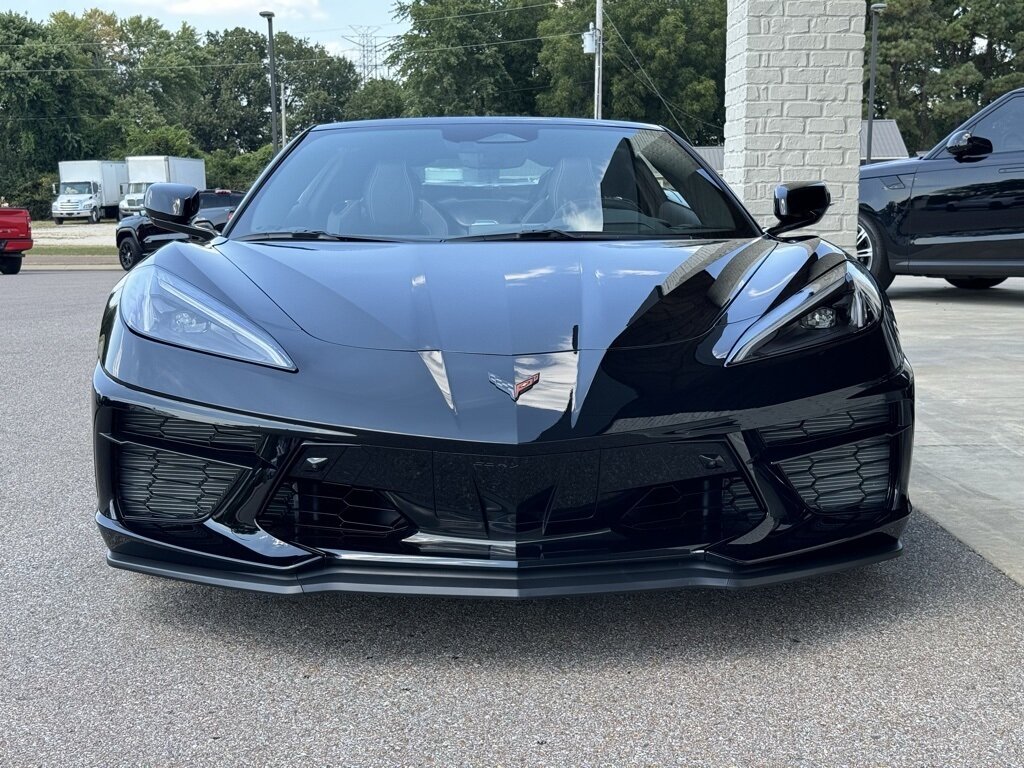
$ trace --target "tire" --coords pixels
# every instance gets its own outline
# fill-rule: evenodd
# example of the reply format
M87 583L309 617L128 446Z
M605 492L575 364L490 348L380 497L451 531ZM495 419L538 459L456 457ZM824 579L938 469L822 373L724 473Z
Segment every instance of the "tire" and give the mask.
M98 209L94 208L91 212L88 221L93 224L99 223L101 219L100 213Z
M975 290L987 289L996 286L1005 281L1006 278L946 278L947 282L960 289Z
M54 218L53 220L55 224L55 225L59 226L63 224L64 222L65 221L61 218Z
M138 242L134 236L128 235L121 240L118 245L118 256L120 264L125 271L128 271L138 264L142 257L142 251Z
M22 264L22 257L20 254L16 256L4 256L0 257L0 274L9 275L15 275L20 272Z
M857 260L871 272L880 288L887 289L893 281L894 276L889 264L887 250L878 226L870 217L864 214L858 214L858 225L856 255Z

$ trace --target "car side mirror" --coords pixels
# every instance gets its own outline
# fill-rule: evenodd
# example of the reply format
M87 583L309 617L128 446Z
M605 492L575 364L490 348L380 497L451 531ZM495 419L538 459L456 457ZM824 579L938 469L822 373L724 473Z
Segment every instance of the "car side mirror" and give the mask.
M774 193L774 213L780 224L768 229L768 234L773 237L786 232L815 224L823 217L831 203L831 196L824 182L806 182L776 186Z
M949 138L945 147L946 151L958 159L980 158L993 153L993 146L991 141L985 138L974 135L969 131L958 131Z
M182 233L204 241L212 239L215 234L208 229L194 226L191 221L199 211L200 191L191 185L172 183L154 183L147 189L144 199L144 207L147 214L153 222L166 229Z

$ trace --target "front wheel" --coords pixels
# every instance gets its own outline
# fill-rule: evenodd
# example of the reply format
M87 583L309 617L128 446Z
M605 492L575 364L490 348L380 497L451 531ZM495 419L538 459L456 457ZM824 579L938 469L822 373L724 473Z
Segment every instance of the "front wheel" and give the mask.
M856 246L856 259L871 272L880 288L887 289L894 279L894 275L890 269L886 247L877 224L870 217L859 213Z
M142 253L141 248L135 238L129 235L122 239L118 246L118 255L120 264L125 271L128 271L138 264L142 257Z
M958 288L970 290L976 290L987 289L998 285L1005 281L1006 278L946 278L947 282Z
M100 222L100 214L99 210L94 208L91 212L89 218L89 223L96 224Z
M53 220L55 225L59 226L63 224L64 223L64 219L60 218L54 218Z
M22 258L20 254L17 256L6 256L0 257L0 274L9 275L14 275L20 272L22 264Z

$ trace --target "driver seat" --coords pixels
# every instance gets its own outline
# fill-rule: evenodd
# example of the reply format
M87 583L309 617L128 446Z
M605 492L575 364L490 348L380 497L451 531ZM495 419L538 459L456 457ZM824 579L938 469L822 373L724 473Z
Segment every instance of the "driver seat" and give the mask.
M417 197L415 187L404 164L391 162L380 162L374 167L367 180L362 198L351 202L340 211L331 214L327 221L330 231L345 234L379 235L384 236L422 235L443 238L449 235L449 227L440 212L427 202Z

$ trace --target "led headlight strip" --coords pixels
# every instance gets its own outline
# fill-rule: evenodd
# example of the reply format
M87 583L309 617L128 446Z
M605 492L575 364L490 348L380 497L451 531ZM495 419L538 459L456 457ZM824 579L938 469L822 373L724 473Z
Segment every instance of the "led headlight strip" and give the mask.
M725 358L725 365L737 364L758 357L768 356L772 353L764 348L781 332L793 324L799 324L804 333L809 335L799 344L782 349L778 353L803 349L867 327L881 316L882 300L877 288L859 265L847 261L824 273L756 321L737 340ZM843 303L843 325L825 325L816 314L810 322L800 324L801 319L822 308L836 308Z

